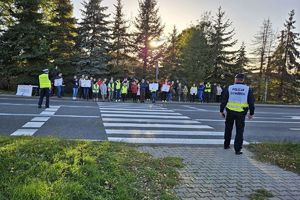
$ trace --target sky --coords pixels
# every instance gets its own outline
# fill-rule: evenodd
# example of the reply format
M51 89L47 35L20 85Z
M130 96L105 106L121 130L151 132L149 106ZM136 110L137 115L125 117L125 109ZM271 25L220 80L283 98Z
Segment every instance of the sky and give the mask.
M293 9L295 10L296 27L296 31L300 33L300 0L157 0L159 10L159 14L165 27L165 34L168 35L172 30L175 25L179 31L189 27L192 24L196 23L206 11L211 11L214 16L219 6L226 12L226 17L232 21L235 32L235 37L238 41L238 45L245 41L248 51L249 51L255 35L259 31L264 19L270 19L275 32L280 32L283 28L283 24L288 17L288 13ZM127 20L134 20L138 12L138 0L122 0L124 7L125 16ZM72 0L74 5L74 15L77 19L81 19L80 9L82 9L81 3L85 0ZM106 12L113 14L114 12L114 4L116 4L116 0L103 0L103 5L110 7Z

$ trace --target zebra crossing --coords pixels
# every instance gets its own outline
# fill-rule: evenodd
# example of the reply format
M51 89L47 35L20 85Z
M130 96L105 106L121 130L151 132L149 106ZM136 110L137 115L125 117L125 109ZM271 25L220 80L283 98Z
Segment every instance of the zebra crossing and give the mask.
M214 128L199 121L193 120L188 117L169 109L163 108L157 105L150 104L114 103L98 103L104 128L107 135L108 141L142 144L188 144L193 145L208 144L212 145L223 144L223 132L218 132L214 130Z

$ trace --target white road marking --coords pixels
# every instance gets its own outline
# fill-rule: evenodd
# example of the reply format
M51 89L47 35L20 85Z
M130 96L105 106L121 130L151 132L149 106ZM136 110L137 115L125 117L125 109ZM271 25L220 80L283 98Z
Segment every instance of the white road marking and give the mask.
M142 112L126 111L108 111L100 110L101 113L113 113L128 114L142 114L149 115L153 114L160 115L183 115L179 113L161 112L152 112L150 111L146 112Z
M31 121L41 122L45 122L49 120L51 118L49 117L34 117Z
M173 131L165 130L167 131L157 130L129 130L111 129L106 129L106 133L109 134L131 135L138 135L142 134L147 135L171 135L190 136L223 136L224 134L224 132L220 132L204 131Z
M207 125L186 125L168 124L148 124L130 123L103 123L105 127L132 127L149 128L185 128L202 129L213 129L213 128Z
M52 117L73 118L100 118L100 116L89 116L73 115L52 115L54 116L50 116ZM4 113L0 113L0 116L18 116L23 117L34 116L32 117L38 116L42 116L39 114L20 114Z
M224 144L224 140L222 139L185 139L165 138L132 138L112 137L108 137L108 139L109 141L118 142L137 143L142 144L191 144L189 145L196 144L194 145L199 144L218 145L222 145ZM250 143L244 142L245 146L246 145ZM231 143L235 142L232 139Z
M47 112L55 112L59 109L55 108L48 108L44 110Z
M191 109L198 111L208 111L205 109L203 109L190 106L186 105L183 105L183 107Z
M246 120L245 123L263 123L278 124L299 124L300 122L295 122L279 121L260 121ZM199 121L214 122L225 122L225 120L223 119L218 120L212 119L195 119Z
M290 128L291 131L300 131L300 128Z
M129 108L100 108L100 110L104 110L104 111L108 110L117 111L149 111L164 112L174 112L173 110L169 110L157 109L145 109Z
M39 130L37 129L20 129L16 130L13 134L12 132L11 136L31 136L37 131Z
M55 112L51 112L43 111L43 112L39 114L41 115L49 115L50 116L55 114Z
M169 116L153 115L135 115L119 114L101 114L102 117L119 117L136 118L153 118L170 119L190 119L189 117L185 116Z
M300 120L300 116L288 116L294 120Z
M181 120L183 119L176 120L172 120L156 119L134 119L118 118L102 118L102 121L109 122L142 122L151 123L155 122L160 123L170 123L187 124L200 124L201 122L190 120Z
M25 128L39 128L46 122L28 122L24 125L22 126Z

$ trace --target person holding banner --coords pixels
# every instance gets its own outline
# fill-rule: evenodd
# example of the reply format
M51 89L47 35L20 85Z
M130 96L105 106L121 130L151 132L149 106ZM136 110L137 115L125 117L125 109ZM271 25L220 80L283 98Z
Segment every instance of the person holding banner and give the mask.
M162 100L162 102L168 102L166 101L167 99L167 95L170 89L170 86L168 82L168 80L167 78L163 84L162 85L161 90L162 94L161 92Z
M62 73L58 73L60 74L55 78L54 83L55 88L56 86L57 92L57 97L60 98L61 98L61 94L63 85L63 82Z
M43 74L39 75L39 80L40 96L38 104L38 108L42 108L42 105L44 97L46 96L46 102L45 107L48 108L49 108L49 99L51 87L51 82L48 75L49 71L48 69L44 69L43 72Z
M91 85L91 81L87 75L83 81L82 79L81 86L83 89L84 99L88 100L89 98L89 92Z
M195 100L197 93L197 88L196 84L193 84L193 85L190 90L191 100L190 98L191 102L195 102Z
M156 96L156 94L158 90L159 84L154 81L153 80L151 84L149 84L149 89L151 93L151 99L152 103L155 103L156 99L157 94Z

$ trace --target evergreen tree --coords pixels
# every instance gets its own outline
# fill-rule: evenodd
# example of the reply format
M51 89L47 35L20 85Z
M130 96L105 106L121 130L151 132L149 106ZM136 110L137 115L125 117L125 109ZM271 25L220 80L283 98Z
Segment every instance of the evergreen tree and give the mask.
M296 79L297 77L297 73L300 67L300 63L296 60L300 58L300 54L297 48L300 46L299 39L299 33L294 32L296 20L295 22L294 17L295 13L293 9L289 14L289 19L285 22L284 26L285 28L282 32L279 45L274 53L272 61L273 65L278 66L279 80L279 95L278 93L279 100L287 101L296 93L299 101L299 84Z
M83 3L84 8L82 11L82 15L83 17L82 22L79 23L78 34L78 47L80 51L80 59L78 63L81 72L90 74L95 75L103 75L108 74L108 62L110 58L109 53L110 46L111 46L109 42L110 38L110 30L109 26L110 22L108 20L109 15L104 12L109 8L101 5L102 0L91 0Z
M249 60L247 56L246 47L244 42L243 42L240 48L237 53L237 57L236 59L235 66L231 72L231 73L235 74L240 73L245 73L246 70L247 72L247 69L245 68L247 68L250 61Z
M0 35L3 34L4 31L7 30L8 27L13 25L14 24L14 20L11 14L11 13L16 11L14 7L13 0L9 0L5 1L1 1L0 4Z
M171 79L177 79L180 77L175 77L177 73L176 72L180 63L179 52L179 43L178 32L176 26L174 26L173 30L168 39L168 46L164 54L163 63L163 67L161 70L161 74L163 77L167 77Z
M123 7L121 0L117 0L117 5L114 5L114 6L116 10L114 18L114 24L112 30L112 58L113 68L111 71L113 75L120 75L124 76L124 74L129 70L126 70L126 60L130 59L129 55L128 55L130 51L130 35L127 31L128 27L127 22L124 18Z
M134 44L135 46L135 50L138 54L138 58L142 59L143 67L143 76L146 76L146 71L149 70L149 67L154 65L157 61L162 55L162 51L157 48L151 48L150 43L152 41L158 40L163 32L164 26L162 25L160 17L158 15L159 9L157 8L157 4L156 0L140 0L139 3L139 13L135 20L135 24L136 30L134 34L135 36L135 40Z
M49 27L42 24L43 15L40 11L40 6L41 0L15 0L14 7L19 11L10 13L14 19L17 22L8 28L1 37L0 56L2 59L0 65L3 74L8 83L8 88L12 80L15 84L19 83L34 84L38 83L37 75L41 72L41 69L48 67L49 63L48 61L49 53L48 42Z
M76 34L75 26L76 22L75 18L73 16L73 6L69 0L54 0L55 3L54 16L51 20L52 27L51 38L51 59L54 61L53 64L59 67L59 68L64 74L73 73L74 71L71 64L72 59L74 55L75 38Z
M226 78L221 82L225 83L232 82L232 77L235 75L231 73L233 72L235 67L234 60L234 56L236 52L228 49L234 47L238 40L233 40L234 35L234 29L231 29L232 23L230 20L225 18L225 12L219 7L216 17L213 24L213 29L210 36L210 42L213 50L214 62L213 67L209 75L210 81L219 82L224 77Z

